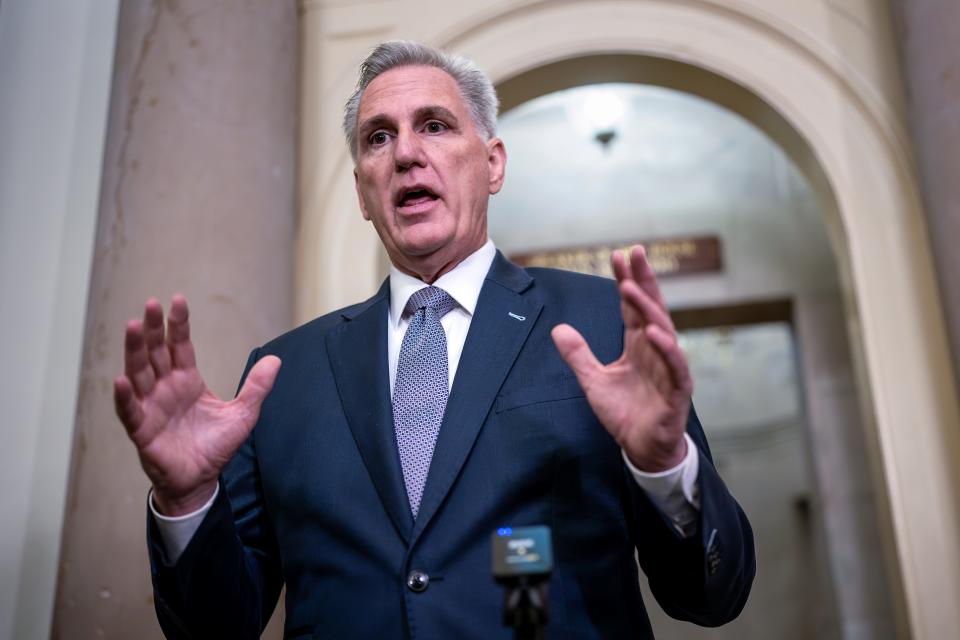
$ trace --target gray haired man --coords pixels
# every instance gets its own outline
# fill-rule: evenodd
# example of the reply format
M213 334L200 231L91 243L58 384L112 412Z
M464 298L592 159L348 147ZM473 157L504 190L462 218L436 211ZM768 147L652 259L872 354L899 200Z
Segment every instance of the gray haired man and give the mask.
M487 202L503 185L507 152L495 133L496 96L490 81L469 62L416 43L381 44L366 60L344 118L361 212L373 224L392 262L389 277L373 298L316 319L252 351L237 398L222 402L208 390L196 367L184 297L173 297L166 332L159 302L148 300L143 320L127 324L126 373L115 380L116 409L152 482L148 531L158 616L169 638L258 638L286 584L286 638L507 638L500 621L502 593L490 576L489 535L499 527L544 524L552 527L556 568L550 583L552 638L652 638L638 586L637 557L662 608L676 617L707 625L722 624L740 613L756 570L750 525L714 470L703 431L692 408L690 372L651 269L640 247L613 259L614 281L543 269L522 270L498 253L487 235Z

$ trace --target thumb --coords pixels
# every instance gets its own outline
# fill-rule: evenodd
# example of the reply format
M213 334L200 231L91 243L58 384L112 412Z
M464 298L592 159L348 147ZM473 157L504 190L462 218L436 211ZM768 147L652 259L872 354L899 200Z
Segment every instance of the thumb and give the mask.
M574 372L582 387L593 373L603 367L597 359L580 333L568 324L560 324L553 328L551 335L561 356Z
M259 414L260 408L264 400L271 390L278 374L282 361L276 356L268 355L259 360L250 370L244 383L235 400L249 411L254 421Z

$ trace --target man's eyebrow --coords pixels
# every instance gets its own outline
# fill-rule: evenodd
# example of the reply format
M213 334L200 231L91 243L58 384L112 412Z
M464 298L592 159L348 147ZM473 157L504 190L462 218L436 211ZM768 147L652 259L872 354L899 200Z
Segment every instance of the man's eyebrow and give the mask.
M362 134L372 130L385 126L390 126L393 120L384 114L377 114L367 119L360 123L359 129Z
M415 112L415 117L418 121L434 117L446 120L453 124L457 124L458 120L454 113L445 107L438 105L431 105L418 108Z

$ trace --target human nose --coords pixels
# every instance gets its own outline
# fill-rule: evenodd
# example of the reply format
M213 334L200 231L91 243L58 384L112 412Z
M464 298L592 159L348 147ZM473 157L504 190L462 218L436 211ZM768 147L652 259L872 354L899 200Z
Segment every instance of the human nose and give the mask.
M394 156L396 169L399 173L415 166L425 167L425 156L421 141L414 131L402 130L397 135L394 150Z

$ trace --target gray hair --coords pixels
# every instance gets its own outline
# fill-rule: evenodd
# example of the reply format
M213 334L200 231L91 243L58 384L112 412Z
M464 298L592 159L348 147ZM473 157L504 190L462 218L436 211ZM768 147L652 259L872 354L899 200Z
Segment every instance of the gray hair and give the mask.
M455 80L469 108L476 127L489 139L495 136L497 112L499 104L495 89L487 76L471 61L465 57L453 55L423 44L407 41L390 41L377 46L361 64L357 86L344 106L343 129L354 164L357 160L357 123L360 100L367 86L379 75L391 69L404 66L430 66L443 70Z

